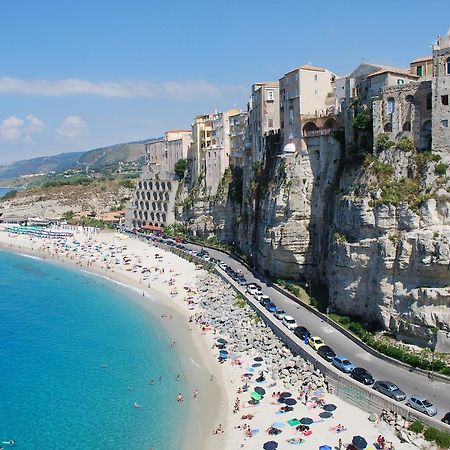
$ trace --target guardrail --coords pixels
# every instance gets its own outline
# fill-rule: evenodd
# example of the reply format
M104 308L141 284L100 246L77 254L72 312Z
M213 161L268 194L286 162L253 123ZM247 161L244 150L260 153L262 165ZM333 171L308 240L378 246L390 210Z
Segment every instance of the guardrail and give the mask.
M399 403L389 398L345 375L333 366L317 359L317 354L308 346L278 321L274 321L274 316L263 307L223 271L214 265L181 249L159 242L151 240L152 244L159 248L170 251L185 259L195 261L206 269L211 270L233 288L238 294L243 295L248 304L283 343L295 354L308 361L325 376L329 391L343 400L352 404L369 413L381 414L386 410L400 415L410 421L418 420L426 425L448 432L450 427L437 419L418 412L408 407L403 403ZM138 236L140 240L149 241L144 237ZM311 305L307 306L312 309Z

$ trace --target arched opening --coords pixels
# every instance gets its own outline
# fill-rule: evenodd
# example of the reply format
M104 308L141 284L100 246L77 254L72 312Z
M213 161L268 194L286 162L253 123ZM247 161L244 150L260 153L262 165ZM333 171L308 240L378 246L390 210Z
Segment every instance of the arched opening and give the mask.
M151 220L154 220L155 219L155 215L152 211L150 215L151 216Z
M395 107L395 99L391 97L390 96L387 100L386 105L386 113L387 115L391 115L394 113Z
M152 210L156 210L156 203L154 202L152 202Z
M141 198L144 199L145 199L145 194L142 190L141 194Z
M164 211L168 212L166 211L168 210L167 203L164 203L163 206Z
M136 224L137 224L136 220L134 220L132 221L133 227L134 228L136 228Z
M137 212L135 209L134 213L134 217L137 218Z
M169 201L169 194L167 193L165 193L164 197L166 201Z
M405 101L409 103L413 103L414 101L414 96L412 95L408 95L405 97Z
M139 211L139 218L142 219L143 218L142 211Z
M153 195L153 199L156 200L158 199L158 196L156 192L154 192Z
M314 122L307 122L303 127L303 136L307 136L310 133L314 133L312 132L318 131L318 128Z
M146 210L144 213L144 217L146 221L148 218L148 214Z
M392 123L389 122L385 124L384 127L384 132L392 132Z
M431 110L432 108L432 93L428 93L426 99L426 108L427 110Z
M140 203L140 208L143 209L144 209L144 203L142 200Z
M136 193L136 198L138 198L139 200L140 194L137 190Z
M148 211L149 207L149 203L147 200L145 203L145 209L147 209Z
M139 189L142 189L142 182L139 182L138 185Z
M153 188L153 186L152 182L149 182L149 189L152 190Z
M135 208L138 208L139 206L139 202L137 201L136 200L134 204Z
M140 228L141 226L141 221L138 220L137 223L137 227Z
M152 199L151 198L151 193L149 192L148 191L146 195L148 200Z
M448 57L446 61L446 75L450 75L450 57Z
M167 185L168 190L171 190L172 188L171 182L168 182Z
M158 203L157 207L159 212L160 210L161 212L162 206L161 208L161 203Z
M337 128L337 124L336 120L332 118L328 118L325 122L323 126L323 129L328 129L333 130Z
M409 121L405 121L403 125L402 130L407 132L411 131L411 123Z
M167 189L166 188L165 182L161 182L161 189L163 190Z
M160 185L159 182L156 182L155 184L156 190L159 190L160 189Z
M160 213L156 213L156 217L157 221L160 221Z
M432 146L432 133L431 135L432 125L431 120L426 120L423 124L420 131L420 149L423 150L431 150Z
M166 222L166 214L163 213L162 216L162 221L165 222Z
M147 182L144 181L143 184L143 189L147 190Z
M163 200L164 198L164 194L165 193L161 192L159 194L159 200Z

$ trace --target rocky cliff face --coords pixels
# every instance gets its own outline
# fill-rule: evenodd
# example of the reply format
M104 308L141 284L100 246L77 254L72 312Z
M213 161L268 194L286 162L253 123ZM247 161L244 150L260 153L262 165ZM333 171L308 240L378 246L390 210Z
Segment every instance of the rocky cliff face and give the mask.
M413 149L402 150L396 147L382 148L373 155L345 156L337 139L329 134L306 138L302 150L293 155L279 157L280 149L275 137L269 141L264 161L249 164L243 180L244 189L242 207L233 205L225 194L221 202L205 203L190 209L198 214L192 223L198 232L214 232L222 239L229 241L236 240L243 251L249 255L260 272L273 276L314 282L328 289L330 309L358 317L369 323L381 324L403 340L420 345L436 345L437 351L450 351L450 188L445 167L432 152L418 153Z

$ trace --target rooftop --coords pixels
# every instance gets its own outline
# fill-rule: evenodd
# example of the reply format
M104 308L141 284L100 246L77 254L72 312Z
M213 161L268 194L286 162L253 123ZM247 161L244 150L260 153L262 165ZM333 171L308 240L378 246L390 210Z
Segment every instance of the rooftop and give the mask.
M411 74L409 70L395 68L387 67L383 67L383 68L375 72L368 75L367 74L367 78L368 78L380 75L386 73L390 73L397 74L417 79L419 78L419 76Z
M411 63L415 63L428 61L432 61L432 56L430 55L426 56L419 57L417 58L412 61L411 62Z

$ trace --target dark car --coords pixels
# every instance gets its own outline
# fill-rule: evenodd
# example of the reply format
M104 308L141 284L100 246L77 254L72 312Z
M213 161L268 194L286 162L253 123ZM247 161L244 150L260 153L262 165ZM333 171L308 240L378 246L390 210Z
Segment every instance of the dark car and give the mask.
M365 369L361 367L356 367L352 371L350 376L354 379L366 385L370 385L374 383L374 379L372 375Z
M294 334L301 339L304 340L307 335L310 336L311 333L310 333L308 329L302 326L297 326L294 331Z
M330 362L334 359L336 355L332 348L328 346L324 345L319 348L317 352L319 355L327 361Z
M447 412L441 420L443 423L450 424L450 412Z
M373 389L387 396L392 398L397 401L402 401L406 399L406 394L397 386L393 383L389 381L376 381L373 386Z
M267 308L267 307L271 302L269 297L267 296L263 296L260 300L261 305Z
M265 306L266 308L269 312L274 313L277 309L276 305L274 303L270 302L266 305Z

